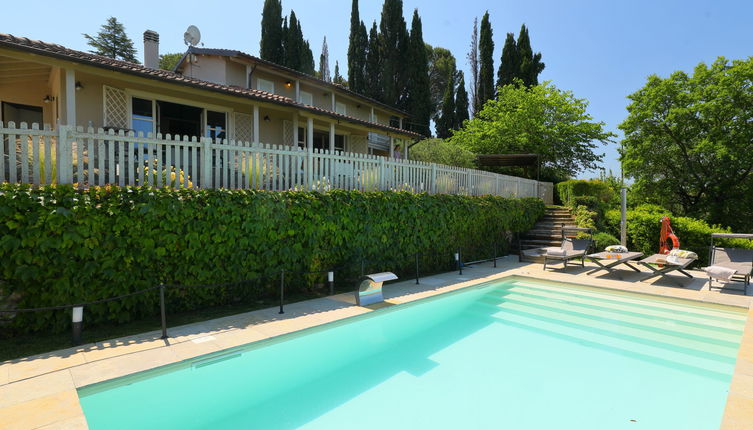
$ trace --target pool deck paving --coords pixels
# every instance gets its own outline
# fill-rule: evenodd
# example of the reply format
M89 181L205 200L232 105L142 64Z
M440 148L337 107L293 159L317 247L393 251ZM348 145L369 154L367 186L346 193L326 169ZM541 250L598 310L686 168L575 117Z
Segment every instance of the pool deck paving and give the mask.
M418 286L413 278L384 286L385 304L366 307L356 306L354 293L347 293L285 305L285 313L280 315L275 307L183 326L168 328L169 339L161 340L159 331L94 343L0 363L0 430L54 429L88 429L77 393L78 388L231 348L371 312L386 306L397 305L448 292L508 276L519 276L559 282L564 282L744 308L749 311L721 426L723 430L753 429L753 296L729 288L708 290L708 281L701 272L693 271L694 279L672 276L647 282L637 282L646 272L621 271L613 274L602 272L586 275L595 265L571 266L565 271L559 265L544 271L541 264L519 263L516 256L498 260L496 269L490 262L464 268L462 275L452 272L421 278Z

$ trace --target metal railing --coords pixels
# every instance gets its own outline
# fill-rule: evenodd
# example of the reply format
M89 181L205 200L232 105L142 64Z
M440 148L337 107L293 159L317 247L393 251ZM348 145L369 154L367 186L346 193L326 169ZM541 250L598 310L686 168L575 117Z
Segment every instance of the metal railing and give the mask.
M87 307L125 299L158 291L159 295L161 327L161 339L168 339L167 311L165 291L175 289L195 289L228 287L248 284L261 281L279 281L279 314L284 314L286 283L286 274L305 275L327 274L327 282L330 296L335 293L335 273L347 271L359 263L361 277L365 274L366 264L384 264L390 260L383 259L368 259L362 256L358 259L342 265L321 270L307 271L292 270L283 268L276 272L280 275L259 275L238 281L195 285L161 283L140 290L117 296L79 303L33 308L9 309L0 309L0 314L9 314L57 311L71 309L72 313L72 339L74 345L80 345L82 336L83 309ZM415 281L416 285L420 284L421 273L419 261L421 257L451 257L459 274L463 275L463 268L474 264L493 261L493 267L497 268L497 260L503 257L497 255L498 245L495 241L493 245L494 255L490 258L468 262L463 262L461 248L451 253L435 252L426 253L422 252L415 253Z

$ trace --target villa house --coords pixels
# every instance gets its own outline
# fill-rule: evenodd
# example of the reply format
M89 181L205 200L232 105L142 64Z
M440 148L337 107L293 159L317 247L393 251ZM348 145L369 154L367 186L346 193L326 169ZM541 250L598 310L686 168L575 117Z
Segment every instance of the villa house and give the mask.
M159 35L148 30L144 34L144 66L66 48L62 46L0 33L0 122L78 126L194 137L226 138L238 141L345 151L356 153L391 156L396 145L406 148L406 143L423 137L401 127L408 115L404 112L336 85L237 51L191 47L173 72L158 69L159 53Z

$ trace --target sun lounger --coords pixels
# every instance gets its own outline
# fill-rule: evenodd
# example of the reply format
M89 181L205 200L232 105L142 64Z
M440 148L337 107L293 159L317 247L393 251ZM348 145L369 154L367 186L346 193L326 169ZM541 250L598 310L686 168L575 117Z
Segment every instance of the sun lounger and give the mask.
M641 280L642 282L655 277L663 277L672 272L677 271L689 278L692 279L692 275L683 270L696 261L696 258L677 258L673 260L670 256L663 254L655 254L638 262L638 263L648 268L653 273Z
M589 275L602 270L605 270L611 273L618 271L615 267L623 264L636 272L640 272L640 270L629 263L642 257L644 254L640 252L633 252L617 253L604 251L603 252L587 255L586 258L600 267L598 267L588 272Z
M563 262L566 269L569 262L571 260L581 259L581 266L584 266L585 257L591 246L591 239L584 239L564 238L560 248L555 247L551 248L544 248L543 256L544 258L544 271L547 267L547 264L551 261Z
M743 282L743 291L749 285L751 274L753 271L753 249L727 248L715 246L714 239L746 239L753 240L753 234L723 233L712 233L709 262L709 267L717 266L723 268L735 270L732 280L737 280ZM712 276L709 276L709 288L712 288Z

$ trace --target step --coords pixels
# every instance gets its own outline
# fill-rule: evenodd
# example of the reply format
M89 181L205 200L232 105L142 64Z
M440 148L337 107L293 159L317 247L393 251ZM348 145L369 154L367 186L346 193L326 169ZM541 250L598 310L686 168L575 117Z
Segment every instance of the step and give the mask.
M558 246L562 245L562 239L536 239L520 238L520 245L531 245L531 246L535 245L539 248L549 246Z
M734 369L734 360L719 360L712 356L708 356L672 348L660 343L653 344L633 335L621 333L612 327L604 328L590 325L584 320L511 304L503 307L494 316L500 323L556 337L560 339L604 350L677 370L689 371L694 374L701 373L720 380L727 380Z
M513 293L497 298L500 303L514 303L521 306L526 306L550 312L557 312L584 320L592 320L594 325L624 325L624 332L642 333L640 336L679 346L685 346L703 350L727 357L735 361L741 334L717 329L713 326L699 323L697 318L673 313L668 309L654 309L623 305L601 301L597 298L582 298L570 296L560 296L522 289L520 290L514 288L507 291ZM676 341L677 337L683 340Z
M562 227L562 223L539 222L533 227L540 228L557 229L561 229ZM574 223L565 223L565 228L577 228L577 225Z

